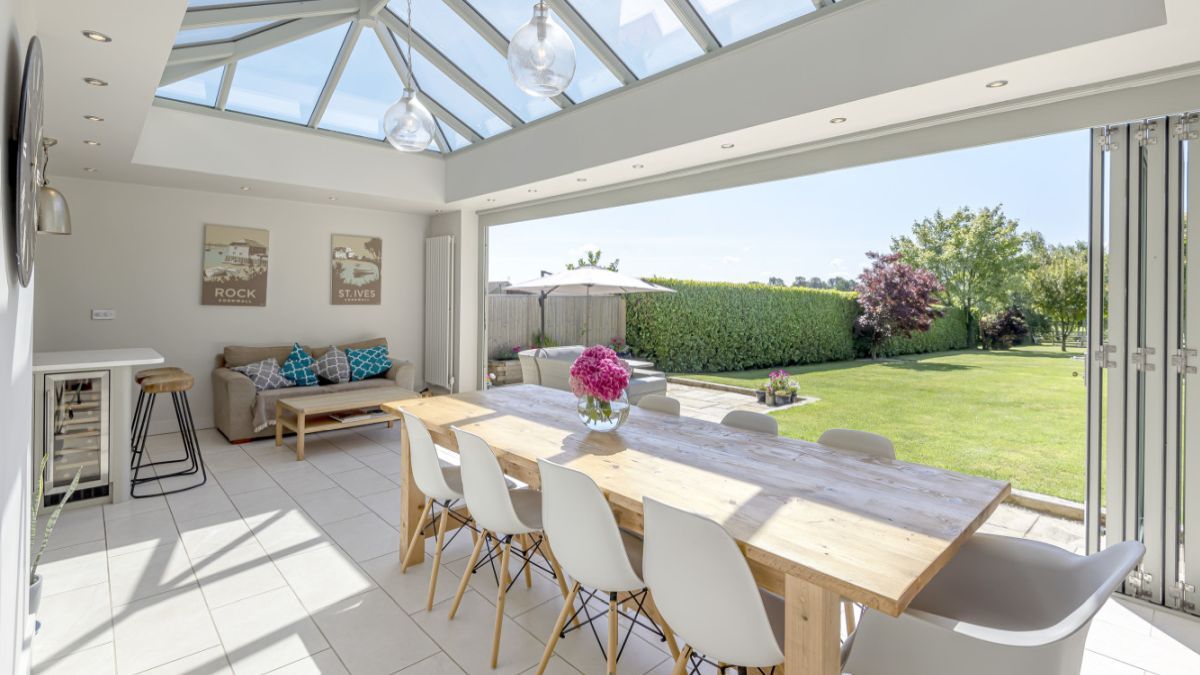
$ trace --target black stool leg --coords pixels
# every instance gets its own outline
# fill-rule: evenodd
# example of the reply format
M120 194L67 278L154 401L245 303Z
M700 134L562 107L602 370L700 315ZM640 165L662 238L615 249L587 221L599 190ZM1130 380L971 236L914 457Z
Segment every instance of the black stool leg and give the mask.
M144 464L140 462L141 452L138 456L138 465L134 471L130 493L133 498L141 498L168 495L186 491L203 486L207 481L207 476L203 461L186 391L172 393L172 401L186 456L182 459ZM198 472L201 474L201 480L195 484L168 490L162 489L161 484L158 490L147 494L137 494L137 487L143 483L174 477L193 475ZM189 466L184 469L167 474L150 477L140 477L136 474L142 469L155 464L174 463L188 460ZM150 397L151 408L153 403L153 393Z

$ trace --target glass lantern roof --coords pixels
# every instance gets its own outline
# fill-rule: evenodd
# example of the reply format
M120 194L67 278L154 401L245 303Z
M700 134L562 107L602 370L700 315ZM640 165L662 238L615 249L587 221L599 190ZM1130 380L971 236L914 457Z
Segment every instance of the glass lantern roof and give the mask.
M516 86L507 67L508 38L532 18L534 0L412 0L413 32L410 63L406 0L359 2L352 0L190 0L157 94L161 98L385 142L381 126L382 113L401 95L408 78L438 123L433 151L448 153L562 111L831 5L837 0L548 0L551 18L569 34L576 51L576 73L564 94L549 99L529 96Z

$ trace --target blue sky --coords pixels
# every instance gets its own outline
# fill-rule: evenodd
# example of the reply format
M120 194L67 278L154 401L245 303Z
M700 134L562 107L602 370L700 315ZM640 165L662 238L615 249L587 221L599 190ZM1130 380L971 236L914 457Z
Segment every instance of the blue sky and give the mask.
M1020 221L1021 229L1042 231L1049 243L1065 243L1088 238L1089 132L1079 131L902 160L757 185L495 227L490 232L489 280L520 281L535 277L543 269L556 271L588 249L603 249L605 259L621 258L621 271L636 275L727 281L765 281L772 275L791 281L796 275L855 277L865 267L865 251L888 249L891 237L909 232L912 223L940 209L948 213L961 206L980 207L1003 203L1006 214Z

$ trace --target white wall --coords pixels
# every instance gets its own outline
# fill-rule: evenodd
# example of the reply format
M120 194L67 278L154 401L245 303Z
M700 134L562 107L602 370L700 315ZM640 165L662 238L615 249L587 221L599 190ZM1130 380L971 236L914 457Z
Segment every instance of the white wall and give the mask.
M32 423L32 380L30 368L30 340L34 302L33 288L22 289L16 277L13 249L12 145L8 142L10 130L16 125L22 66L28 40L36 33L32 0L0 1L0 25L4 31L3 49L0 53L0 87L3 103L0 107L0 125L4 140L0 147L0 263L0 409L0 573L0 672L25 674L29 670L27 625L29 516L31 463L30 442Z
M176 189L55 177L50 180L67 198L73 218L72 236L39 236L39 280L34 331L34 351L149 346L164 354L167 364L181 366L198 377L190 399L197 427L212 426L211 375L214 359L225 345L329 344L379 336L387 337L393 357L413 361L420 381L423 333L423 241L429 219L425 216ZM267 307L217 307L200 305L203 225L207 223L256 227L271 231ZM383 288L380 306L334 306L330 304L330 235L334 233L372 235L383 238ZM159 408L154 431L173 430L176 425L167 405ZM116 309L115 321L91 321L92 308Z

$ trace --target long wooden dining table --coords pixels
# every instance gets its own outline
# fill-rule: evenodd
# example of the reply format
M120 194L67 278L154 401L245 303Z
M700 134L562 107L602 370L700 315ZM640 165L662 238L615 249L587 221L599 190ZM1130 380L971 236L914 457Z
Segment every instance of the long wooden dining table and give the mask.
M897 617L1011 491L1008 483L900 461L875 458L796 439L740 430L711 422L633 408L625 425L610 433L591 432L582 425L576 411L576 398L567 392L531 385L514 385L482 391L399 401L383 406L391 414L406 411L424 422L436 442L454 451L453 425L487 439L508 474L535 487L540 484L536 460L542 458L588 473L604 491L622 528L642 532L642 499L648 496L719 521L740 546L760 586L785 598L785 672L789 675L833 675L840 672L840 598L845 598ZM423 498L412 480L406 430L402 439L401 547L406 546L418 528Z

